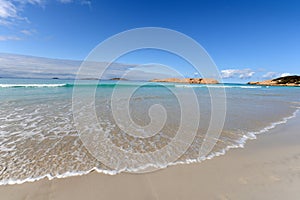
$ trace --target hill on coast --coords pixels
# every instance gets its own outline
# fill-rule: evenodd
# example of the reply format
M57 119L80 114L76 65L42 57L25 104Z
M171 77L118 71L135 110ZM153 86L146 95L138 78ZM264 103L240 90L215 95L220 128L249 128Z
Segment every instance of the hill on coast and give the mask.
M282 77L270 80L267 80L259 82L250 82L247 84L255 85L259 85L276 86L300 86L300 76L294 75L295 76L290 76Z

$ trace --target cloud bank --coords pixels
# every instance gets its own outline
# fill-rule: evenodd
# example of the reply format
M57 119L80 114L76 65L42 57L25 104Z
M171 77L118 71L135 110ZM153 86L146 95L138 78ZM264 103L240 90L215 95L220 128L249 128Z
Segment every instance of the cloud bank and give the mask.
M32 78L51 78L70 79L74 79L78 70L82 63L82 61L67 60L59 59L53 59L21 55L0 53L0 77ZM171 76L170 71L164 70L158 66L154 64L145 66L145 65L139 66L141 65L129 64L113 63L105 72L102 78L103 79L119 78L125 75L127 79L134 80L148 80L156 78L167 78ZM86 62L85 64L89 69L88 73L83 75L84 78L99 78L94 76L100 69L102 70L107 63L103 62Z
M54 78L54 77L62 79L74 79L78 70L82 63L82 61L58 59L42 58L40 57L28 56L13 54L0 53L0 77L32 78ZM148 80L158 78L171 78L169 77L179 78L178 74L172 70L172 67L169 67L153 63L154 64L147 64L143 65L131 64L113 63L105 72L102 79L120 78L121 77L132 80ZM252 78L257 80L266 79L271 79L291 75L290 73L268 72L264 74L259 73L259 71L255 71L247 68L245 69L226 69L221 71L221 75L223 79L231 79L236 81L237 79L244 80ZM86 62L85 65L89 66L89 71L82 76L85 78L99 78L94 75L105 67L104 66L108 63L103 62ZM199 73L194 73L193 77L199 77Z

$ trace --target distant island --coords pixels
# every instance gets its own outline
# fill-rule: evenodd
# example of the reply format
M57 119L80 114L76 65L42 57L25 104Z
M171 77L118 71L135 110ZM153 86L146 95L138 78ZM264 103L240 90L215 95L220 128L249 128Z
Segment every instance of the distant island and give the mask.
M123 78L112 78L108 80L120 80L127 81L127 79Z
M181 79L177 78L168 78L164 79L154 79L149 81L152 82L167 82L180 83L197 84L216 84L220 83L216 80L211 78L185 78Z
M249 82L248 84L252 85L256 85L273 86L300 86L300 76L294 75L295 76L290 76L282 77L270 80L267 80L259 82Z

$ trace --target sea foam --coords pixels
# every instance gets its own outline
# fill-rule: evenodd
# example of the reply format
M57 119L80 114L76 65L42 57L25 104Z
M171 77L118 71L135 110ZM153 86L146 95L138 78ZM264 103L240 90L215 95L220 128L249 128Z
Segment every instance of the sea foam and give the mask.
M66 84L0 84L0 88L16 88L20 87L29 88L33 88L48 87L63 87L68 85Z

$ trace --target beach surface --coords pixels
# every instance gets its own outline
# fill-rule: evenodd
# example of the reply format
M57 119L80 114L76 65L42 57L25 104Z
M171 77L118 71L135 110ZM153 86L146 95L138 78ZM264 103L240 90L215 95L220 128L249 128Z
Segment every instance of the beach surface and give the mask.
M31 200L64 200L69 199L73 200L86 199L150 199L187 199L191 200L208 199L218 199L222 200L233 199L300 199L300 147L299 143L300 139L299 126L300 117L299 112L296 117L290 120L285 124L280 125L266 133L259 135L257 139L253 140L247 142L244 148L231 149L224 156L220 156L200 163L186 165L178 165L154 172L145 174L129 174L109 175L93 172L87 175L51 180L45 179L30 183L0 186L0 195L1 199L12 200L30 199Z

